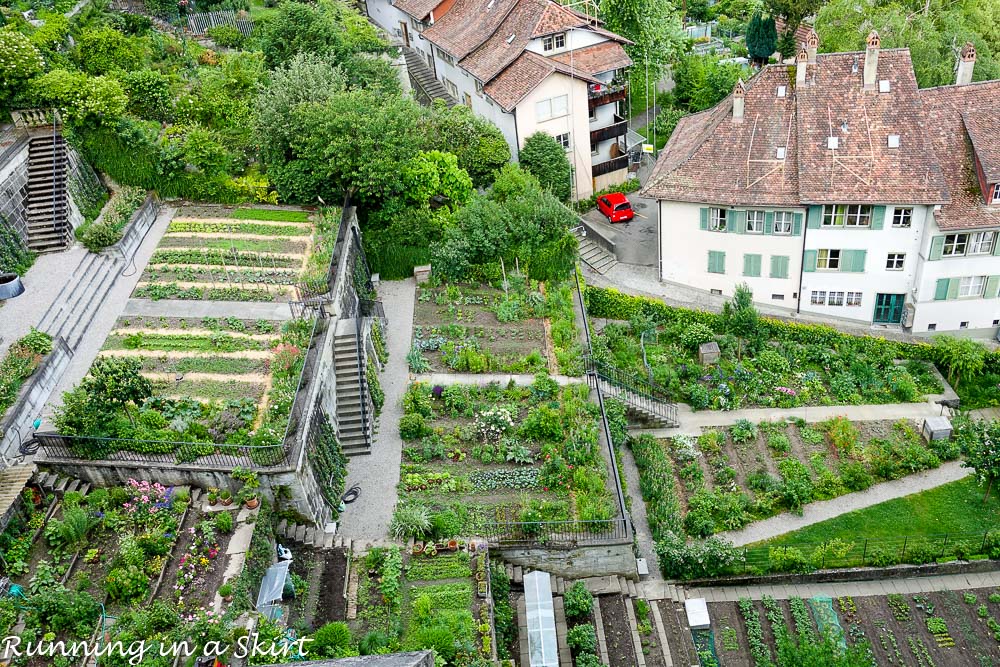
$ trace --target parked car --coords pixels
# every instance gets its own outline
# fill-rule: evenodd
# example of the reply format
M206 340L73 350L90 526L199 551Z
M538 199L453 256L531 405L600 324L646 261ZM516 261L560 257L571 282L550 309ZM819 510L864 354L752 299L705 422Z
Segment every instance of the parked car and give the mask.
M627 222L633 219L634 215L634 211L629 201L625 195L621 193L612 193L598 197L597 204L598 208L601 213L606 216L610 223Z

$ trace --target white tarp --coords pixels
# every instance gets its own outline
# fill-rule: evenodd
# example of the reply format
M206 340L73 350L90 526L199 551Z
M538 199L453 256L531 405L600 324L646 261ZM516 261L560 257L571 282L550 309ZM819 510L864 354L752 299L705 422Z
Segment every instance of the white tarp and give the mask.
M262 581L256 605L257 611L273 620L279 607L274 603L281 601L290 563L288 560L283 560L268 568Z

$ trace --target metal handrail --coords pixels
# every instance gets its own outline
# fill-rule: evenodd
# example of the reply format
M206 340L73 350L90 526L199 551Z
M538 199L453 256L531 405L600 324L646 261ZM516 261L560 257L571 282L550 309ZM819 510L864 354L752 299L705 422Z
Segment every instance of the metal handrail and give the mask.
M676 404L671 402L665 389L634 374L623 371L615 366L599 361L588 355L584 361L592 386L600 387L600 381L605 382L613 395L635 408L644 410L661 418L673 426L678 424Z
M641 346L643 362L646 369L649 381L652 385L655 383L652 370L647 358L647 354L644 342L645 335L650 331L647 329L642 332L640 336L640 346Z
M599 544L629 544L632 540L628 515L606 520L578 521L502 522L486 524L479 533L493 546L510 546L543 544L551 548L572 548L577 546Z

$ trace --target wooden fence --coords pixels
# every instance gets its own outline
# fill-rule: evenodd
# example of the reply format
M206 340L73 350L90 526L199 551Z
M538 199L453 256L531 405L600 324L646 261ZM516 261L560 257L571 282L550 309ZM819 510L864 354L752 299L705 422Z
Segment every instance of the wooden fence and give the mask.
M250 15L243 13L239 14L232 10L220 10L209 12L191 13L186 16L188 29L192 34L199 35L205 34L209 28L220 26L229 26L237 28L244 36L249 37L253 31L254 25Z

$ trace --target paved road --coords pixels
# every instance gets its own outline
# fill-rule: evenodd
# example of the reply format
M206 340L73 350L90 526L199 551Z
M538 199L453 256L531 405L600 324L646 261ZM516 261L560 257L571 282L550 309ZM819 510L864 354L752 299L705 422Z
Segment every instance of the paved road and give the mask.
M639 197L637 193L630 193L628 197L637 213L631 222L610 224L605 216L595 209L585 214L584 218L593 225L607 238L616 244L616 254L619 262L637 265L655 267L658 259L656 243L657 238L658 209L655 200Z

